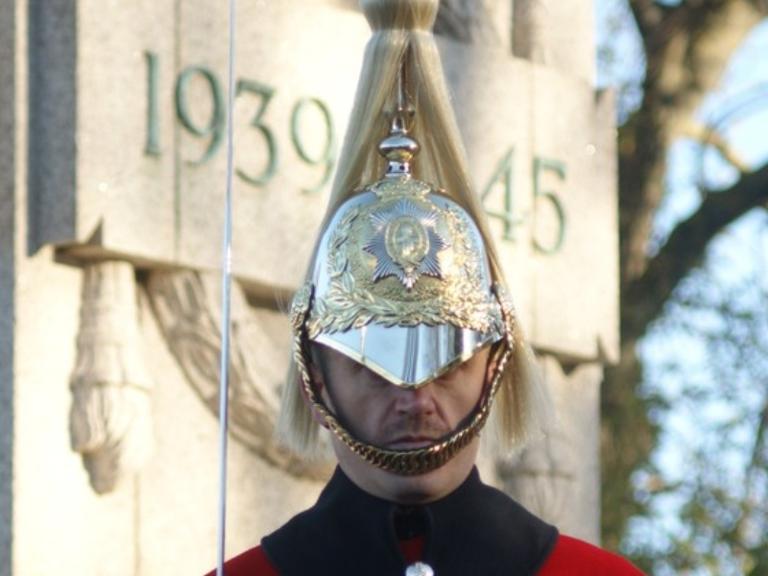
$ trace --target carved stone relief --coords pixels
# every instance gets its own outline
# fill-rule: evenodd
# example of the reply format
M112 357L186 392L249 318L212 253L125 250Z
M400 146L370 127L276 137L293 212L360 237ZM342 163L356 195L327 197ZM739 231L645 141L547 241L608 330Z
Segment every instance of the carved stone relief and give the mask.
M505 491L524 504L533 512L559 527L563 532L595 543L599 543L599 468L598 445L599 423L598 401L599 387L602 377L602 367L597 363L582 364L568 373L564 372L556 358L546 355L541 362L555 404L556 418L547 436L534 442L514 458L498 461L497 472Z
M294 475L315 478L326 478L329 470L327 465L303 461L276 443L272 435L279 411L280 391L285 379L290 347L290 332L287 317L277 311L249 306L241 286L233 282L231 297L231 344L229 430L232 435L268 462ZM189 383L212 413L218 415L220 332L220 279L217 275L186 271L156 271L150 273L147 283L148 296L169 349L178 362Z
M110 261L85 266L84 271L76 363L70 381L73 398L70 414L70 433L72 449L81 454L93 489L100 494L112 491L123 476L139 469L151 453L153 442L150 390L151 383L142 358L136 298L136 286L133 266L126 262Z
M528 446L517 458L510 460L499 460L498 467L499 476L502 480L506 491L522 502L532 511L551 522L560 525L567 514L573 485L577 480L576 464L572 460L578 449L562 430L557 430Z

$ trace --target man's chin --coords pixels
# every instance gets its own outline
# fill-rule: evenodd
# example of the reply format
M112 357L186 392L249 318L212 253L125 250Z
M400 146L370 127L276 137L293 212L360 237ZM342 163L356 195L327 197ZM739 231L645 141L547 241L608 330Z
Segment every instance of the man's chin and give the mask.
M334 439L334 448L341 467L350 479L362 489L379 498L404 504L419 504L438 500L448 495L466 480L474 465L477 454L478 440L474 440L441 467L423 474L411 475L401 475L378 468L362 459L341 442Z

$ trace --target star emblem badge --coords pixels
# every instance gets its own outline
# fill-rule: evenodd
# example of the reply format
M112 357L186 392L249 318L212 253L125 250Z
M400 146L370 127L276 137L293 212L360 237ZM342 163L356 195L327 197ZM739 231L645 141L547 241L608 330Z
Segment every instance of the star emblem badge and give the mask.
M437 231L436 227L438 215L436 211L425 208L408 199L401 199L393 204L379 209L369 214L375 230L373 236L362 248L367 252L375 256L377 261L372 278L373 282L391 276L396 276L407 290L411 290L422 275L443 279L439 260L437 254L450 245Z

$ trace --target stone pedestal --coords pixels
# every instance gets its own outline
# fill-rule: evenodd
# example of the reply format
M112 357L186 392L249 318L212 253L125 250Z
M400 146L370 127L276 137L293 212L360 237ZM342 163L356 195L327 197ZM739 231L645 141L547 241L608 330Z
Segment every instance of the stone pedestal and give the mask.
M0 449L0 576L200 574L214 565L217 464L216 372L219 340L216 270L219 266L225 158L222 140L227 21L224 3L153 1L132 2L0 0L0 233ZM559 407L560 428L516 460L483 463L489 477L571 534L597 539L597 394L602 362L617 356L617 243L613 111L610 97L595 97L591 81L591 2L491 1L445 3L473 22L468 32L460 23L438 40L479 193L483 196L517 308L534 346L545 356L544 366ZM315 499L329 468L300 461L275 445L271 432L288 355L287 320L281 312L301 278L327 198L330 177L354 93L368 27L348 0L242 0L238 5L234 262L233 392L228 555L241 551ZM573 51L561 40L576 31Z
M556 417L551 429L546 436L531 443L520 455L498 462L498 474L504 489L538 515L556 525L564 533L597 543L600 537L599 457L597 448L599 444L599 390L602 379L602 367L596 363L584 363L572 368L566 373L556 358L546 355L540 360L555 403Z
M594 13L591 5L583 2L561 2L557 0L513 0L513 52L515 56L526 59L583 79L590 83L594 82L596 70L594 50Z
M0 0L0 12L8 16L0 19L0 80L0 132L6 136L0 139L0 308L3 312L0 316L0 520L0 576L10 576L13 550L12 539L14 511L13 494L15 404L14 399L14 362L15 280L15 255L17 250L16 209L17 165L18 157L16 136L19 110L15 106L19 94L17 66L15 55L17 30L14 2L7 0Z

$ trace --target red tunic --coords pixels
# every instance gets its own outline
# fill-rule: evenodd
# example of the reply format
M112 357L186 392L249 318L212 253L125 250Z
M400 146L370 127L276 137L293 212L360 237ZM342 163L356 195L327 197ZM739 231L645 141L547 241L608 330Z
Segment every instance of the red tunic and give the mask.
M642 576L642 572L624 558L572 537L560 535L554 549L538 574L542 576ZM258 546L232 559L225 564L225 576L279 576L278 572L274 569L260 546ZM418 560L420 551L420 538L400 543L404 554L409 563ZM215 576L214 571L207 576Z
M557 529L529 512L504 493L482 483L476 469L450 494L438 500L414 507L408 507L378 498L364 491L345 475L339 467L321 493L315 505L298 514L277 530L263 539L261 544L226 563L226 576L275 576L279 574L326 575L365 574L369 576L402 575L407 565L419 560L431 565L439 576L484 576L494 574L539 574L545 576L637 576L643 574L623 558L575 538L559 535Z

